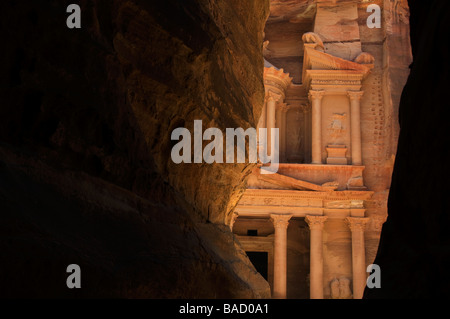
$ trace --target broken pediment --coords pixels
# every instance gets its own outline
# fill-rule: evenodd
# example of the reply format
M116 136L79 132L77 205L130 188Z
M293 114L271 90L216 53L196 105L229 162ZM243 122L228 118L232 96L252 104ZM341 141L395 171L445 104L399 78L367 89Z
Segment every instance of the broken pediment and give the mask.
M338 182L329 182L322 185L319 185L287 176L277 173L265 174L261 174L259 168L256 168L253 173L259 180L275 185L290 189L297 190L317 191L322 192L327 192L337 190L338 186ZM265 169L262 166L261 169Z
M309 87L313 81L324 84L333 85L361 85L361 81L370 71L374 66L374 60L373 56L366 52L362 52L352 61L337 57L324 52L322 43L319 35L309 32L303 36L304 46L303 77L303 84Z
M313 48L305 44L304 65L304 70L308 69L317 70L350 70L363 72L364 74L369 72L372 67L373 69L373 64L368 64L374 61L368 57L371 56L367 53L361 53L355 60L369 63L359 63L343 59Z

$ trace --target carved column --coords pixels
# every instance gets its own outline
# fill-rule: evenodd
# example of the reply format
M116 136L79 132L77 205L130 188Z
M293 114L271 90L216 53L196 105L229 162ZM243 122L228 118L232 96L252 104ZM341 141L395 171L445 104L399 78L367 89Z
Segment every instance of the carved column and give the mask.
M305 122L304 139L303 151L304 155L303 162L306 163L311 161L311 149L312 151L311 144L312 139L311 136L312 131L311 118L311 108L305 106L303 109Z
M287 121L286 116L289 109L289 106L286 104L281 104L279 110L280 108L280 135L281 139L280 144L280 158L282 163L286 162L286 153L287 133Z
M305 219L309 226L310 230L310 299L323 299L323 230L324 224L328 217L326 216L306 216Z
M267 105L266 121L267 123L267 153L270 157L271 155L272 145L271 141L272 137L272 131L271 129L276 127L276 98L274 94L268 93L266 97Z
M352 165L362 165L361 135L361 130L360 107L360 102L361 98L364 93L363 91L348 91L348 96L350 100L351 114L351 138L352 160Z
M287 230L289 222L291 215L285 214L271 214L270 216L274 226L275 231L274 246L274 275L273 292L272 297L275 299L286 299L286 289L287 267Z
M366 285L367 276L366 273L365 252L364 231L367 223L369 219L368 218L348 217L347 216L346 221L351 231L352 235L352 259L353 281L353 295L354 299L361 299Z
M322 121L322 111L321 102L325 92L316 90L310 90L309 97L311 101L312 107L312 164L322 164L322 147L321 143L322 137L322 129L321 125Z
M286 95L286 91L292 82L292 79L287 72L285 74L283 69L278 69L272 66L264 68L264 83L266 95L266 107L267 105L266 114L266 121L268 133L267 136L267 155L272 156L275 154L270 154L272 146L271 137L271 129L276 127L276 102L283 102Z
M281 157L282 149L282 138L283 140L282 134L281 115L281 106L283 103L278 102L276 105L276 126L279 130L279 140L278 147L279 145L278 152L278 158L280 163L282 163Z
M258 123L258 128L257 132L259 132L259 129L263 128L267 128L266 119L266 112L267 106L266 108L267 101L265 101L260 118L259 122ZM263 135L261 139L261 140L258 140L258 149L258 154L264 154L265 148L264 150L264 146L266 142L266 135ZM259 139L259 135L258 133L258 138ZM260 150L261 148L261 152Z

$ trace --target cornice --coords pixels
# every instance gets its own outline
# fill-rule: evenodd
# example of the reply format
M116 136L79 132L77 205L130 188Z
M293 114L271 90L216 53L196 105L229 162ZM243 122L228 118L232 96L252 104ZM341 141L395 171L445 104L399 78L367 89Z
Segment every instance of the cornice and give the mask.
M358 200L367 200L371 199L374 193L373 191L348 191L350 190L342 191L318 192L314 191L286 190L257 189L247 189L244 193L242 197L241 201L247 198L256 198L260 197L267 198L287 198L310 199L314 199L331 201Z

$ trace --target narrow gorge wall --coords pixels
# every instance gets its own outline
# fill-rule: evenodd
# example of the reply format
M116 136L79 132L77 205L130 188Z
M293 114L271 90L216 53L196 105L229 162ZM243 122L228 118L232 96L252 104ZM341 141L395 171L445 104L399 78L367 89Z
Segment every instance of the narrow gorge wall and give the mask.
M139 1L79 1L82 12L82 29L72 31L65 26L69 1L49 1L45 5L34 1L6 2L0 17L6 45L1 55L0 160L0 246L3 261L0 266L1 296L52 297L223 298L270 297L269 286L254 269L226 226L230 213L243 191L245 177L252 169L252 165L175 165L170 159L172 130L178 126L192 129L194 119L203 120L204 127L254 127L264 100L262 46L264 25L269 12L269 1ZM73 263L79 264L82 270L83 288L73 292L66 287L66 266Z
M415 1L409 0L411 40L413 59L410 75L401 95L399 114L400 134L388 202L388 218L382 229L379 249L375 261L381 268L381 289L366 289L364 298L449 298L449 289L448 270L450 266L450 236L449 203L447 198L446 179L449 174L449 155L448 148L449 138L446 112L448 108L449 60L450 5L448 1Z

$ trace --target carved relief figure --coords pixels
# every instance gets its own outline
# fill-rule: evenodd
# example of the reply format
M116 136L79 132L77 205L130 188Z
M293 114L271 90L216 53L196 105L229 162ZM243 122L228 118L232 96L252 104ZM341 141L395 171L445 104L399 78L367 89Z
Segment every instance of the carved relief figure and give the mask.
M347 278L342 278L338 279L334 279L331 283L331 298L334 299L352 299L352 294L350 286L350 280Z
M339 282L340 298L341 299L350 299L352 298L352 294L350 286L350 280L347 278L341 278Z
M346 131L343 123L344 123L347 117L346 113L334 113L332 117L330 127L329 125L330 136L334 139L336 140L342 136Z
M330 285L331 287L331 299L340 299L339 280L337 279L333 279L335 280L332 280Z
M366 52L362 52L355 58L354 62L361 64L373 64L375 60L374 56Z
M311 32L307 32L302 36L302 40L304 43L311 44L315 44L314 48L318 48L324 50L324 47L323 42L318 34Z

